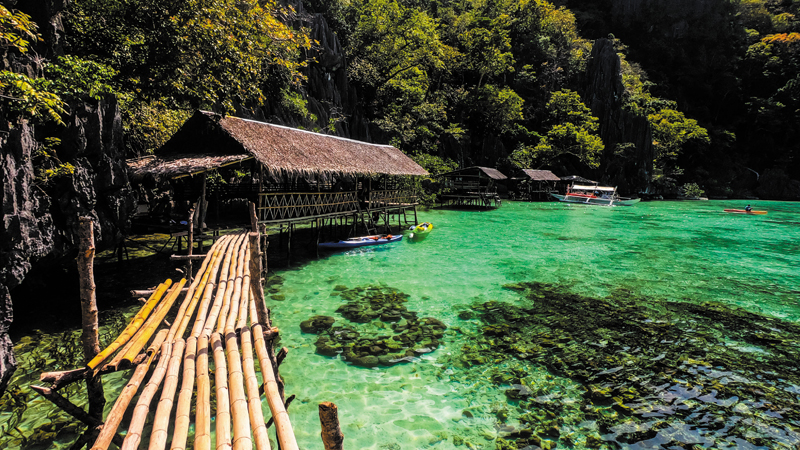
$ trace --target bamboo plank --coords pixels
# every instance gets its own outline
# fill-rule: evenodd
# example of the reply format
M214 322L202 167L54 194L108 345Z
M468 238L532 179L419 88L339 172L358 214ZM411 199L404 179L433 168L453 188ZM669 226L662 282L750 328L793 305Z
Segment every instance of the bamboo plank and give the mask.
M196 369L197 373L196 404L195 431L194 450L210 450L211 446L210 427L211 416L210 407L210 384L208 366L208 351L209 341L208 336L202 334L197 341L197 346Z
M234 252L238 251L242 241L242 236L238 236L233 245L226 253L224 262L223 262L214 302L209 311L202 334L209 338L214 328L226 297L229 294L227 289L230 278L230 273L231 269L235 264Z
M213 267L213 274L207 282L192 330L190 335L196 339L199 337L205 324L211 299L215 291L217 275L220 266L224 264L224 257L227 253L230 245L237 236L232 234L224 237L225 245L220 248L220 254L215 261Z
M262 375L264 382L265 394L275 423L277 436L281 450L299 450L289 417L281 398L280 392L273 368L267 349L262 326L260 323L255 323L251 327L254 338L255 347L261 369Z
M135 395L153 360L156 355L156 351L160 346L166 337L168 330L164 329L157 334L153 343L148 350L149 358L137 367L132 377L119 396L106 419L105 423L91 450L106 450L113 438L127 408L132 399Z
M182 383L179 395L176 411L173 438L171 444L171 450L185 450L190 422L191 401L194 388L195 378L195 368L197 344L196 338L192 336L187 339L186 350L183 362Z
M140 395L138 400L134 408L132 418L125 439L123 443L122 450L133 450L137 449L141 441L141 435L150 407L152 399L162 382L167 371L167 367L171 361L172 347L172 342L165 340L161 346L161 352L160 359L148 382Z
M122 362L129 365L139 352L145 346L162 322L176 300L186 282L184 277L177 285L173 285L169 293L162 303L158 306L154 312L145 322L139 333L134 338L131 342L131 346L122 355Z
M148 450L164 450L168 437L169 420L174 404L174 397L177 387L181 367L181 363L184 357L185 342L182 338L178 338L175 342L173 352L169 363L162 393L157 407L152 430L150 438Z
M271 450L267 430L264 419L259 389L259 383L256 375L253 354L253 348L250 327L241 327L242 359L243 370L247 391L247 398L250 422L255 446L257 450Z
M101 352L86 365L93 371L121 346L127 343L142 325L147 317L160 300L163 295L172 283L171 279L167 279L164 283L160 284L156 290L150 297L143 307L139 310L132 320L114 342Z
M214 332L211 337L211 342L213 353L215 369L216 405L216 416L215 420L216 428L216 450L230 450L232 446L231 441L231 409L228 380L228 372L222 340L220 333Z

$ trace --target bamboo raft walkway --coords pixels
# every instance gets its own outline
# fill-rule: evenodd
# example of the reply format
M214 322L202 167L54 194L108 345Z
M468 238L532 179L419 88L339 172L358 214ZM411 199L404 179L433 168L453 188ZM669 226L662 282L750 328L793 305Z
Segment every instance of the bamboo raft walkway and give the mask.
M85 367L69 371L42 373L39 379L51 386L31 386L34 390L89 427L72 449L88 446L93 450L105 450L112 444L124 450L139 449L145 441L149 450L184 450L190 445L196 450L272 449L267 430L274 422L278 447L282 450L299 449L287 410L294 395L285 400L283 383L278 368L288 352L285 347L275 354L273 343L280 331L271 325L270 314L264 302L259 232L240 231L223 236L212 245L193 280L185 290L186 278L174 283L168 279L159 285L117 339L101 352L97 340L97 318L91 263L94 251L93 240L80 251L79 260L82 288L82 307L84 315L84 349L88 362ZM324 401L319 407L325 449L341 449L343 437L339 428L336 406ZM102 414L105 402L101 381L101 375L133 368L130 378L103 421ZM90 408L87 413L57 392L68 384L86 380ZM262 394L268 403L270 418L266 422L262 406ZM88 261L88 279L80 268L82 259ZM170 323L166 319L176 305L177 309ZM130 418L121 434L122 418Z

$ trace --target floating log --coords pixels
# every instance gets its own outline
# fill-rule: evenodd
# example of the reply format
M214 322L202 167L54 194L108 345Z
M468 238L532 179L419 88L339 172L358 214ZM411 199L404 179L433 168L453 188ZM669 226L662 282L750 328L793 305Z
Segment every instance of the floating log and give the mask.
M166 337L168 331L165 329L159 332L147 352L149 356L145 363L140 364L136 369L132 377L121 393L111 410L100 433L91 450L106 450L118 428L127 407L137 392L141 382L147 373L154 358L157 350Z
M321 436L325 450L342 450L344 436L341 431L338 416L338 409L336 405L330 402L323 402L319 404L319 414L321 425Z
M91 361L87 365L90 369L94 370L110 356L121 346L126 344L142 325L147 317L160 300L163 295L172 283L168 278L164 283L160 284L156 291L150 297L147 302L137 313L132 320L114 342L101 352Z

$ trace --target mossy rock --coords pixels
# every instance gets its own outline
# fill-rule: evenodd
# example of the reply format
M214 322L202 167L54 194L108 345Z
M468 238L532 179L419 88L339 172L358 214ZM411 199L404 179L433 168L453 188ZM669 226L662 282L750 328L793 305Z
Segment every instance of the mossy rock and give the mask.
M335 322L334 317L328 316L317 315L300 323L301 330L305 333L310 333L317 334L322 331L327 330L331 328Z

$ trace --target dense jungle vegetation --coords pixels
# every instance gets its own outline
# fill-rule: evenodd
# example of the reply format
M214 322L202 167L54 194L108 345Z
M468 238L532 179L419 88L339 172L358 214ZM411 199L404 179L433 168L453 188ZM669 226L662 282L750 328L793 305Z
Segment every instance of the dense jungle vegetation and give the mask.
M269 0L71 0L64 15L63 55L36 56L39 70L32 74L0 71L0 90L4 114L10 123L23 118L58 124L69 100L97 100L113 93L122 106L129 155L149 153L165 142L195 107L226 113L264 115L319 131L333 131L348 115L334 108L326 122L308 112L307 77L318 44L310 38L308 13L322 13L341 41L347 61L347 79L358 91L357 110L370 122L373 139L394 144L434 173L474 164L501 168L569 168L591 176L600 165L621 164L637 156L628 143L606 150L598 132L598 122L582 99L584 73L594 38L611 38L622 60L625 107L646 116L652 127L654 148L653 193L674 193L694 182L711 195L759 195L770 198L793 198L800 173L800 0L702 0L696 12L680 11L679 2L641 2L633 15L616 0L456 0L308 0L302 5L288 6ZM0 47L6 53L36 55L38 25L23 11L0 6ZM43 178L69 173L69 167L57 164L58 141L42 145ZM746 180L758 173L759 185Z

